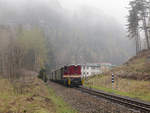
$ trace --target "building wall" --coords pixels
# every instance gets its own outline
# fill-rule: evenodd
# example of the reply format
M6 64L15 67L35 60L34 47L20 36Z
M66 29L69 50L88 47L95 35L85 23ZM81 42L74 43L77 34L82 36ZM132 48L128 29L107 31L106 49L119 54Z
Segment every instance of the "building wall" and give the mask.
M81 66L82 77L86 77L91 76L96 74L100 74L101 73L100 66L101 65L93 64L86 64Z

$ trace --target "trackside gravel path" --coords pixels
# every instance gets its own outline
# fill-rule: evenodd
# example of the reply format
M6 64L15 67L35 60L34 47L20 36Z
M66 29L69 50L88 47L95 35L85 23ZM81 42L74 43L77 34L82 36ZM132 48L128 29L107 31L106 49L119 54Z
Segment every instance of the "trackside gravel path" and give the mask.
M77 90L72 88L67 88L59 84L52 82L50 82L48 83L50 87L54 90L57 96L61 96L65 101L65 102L69 104L75 109L79 112L77 113L140 113L139 111L135 111L125 107L118 104L115 104L107 100L100 98L95 97L90 95Z

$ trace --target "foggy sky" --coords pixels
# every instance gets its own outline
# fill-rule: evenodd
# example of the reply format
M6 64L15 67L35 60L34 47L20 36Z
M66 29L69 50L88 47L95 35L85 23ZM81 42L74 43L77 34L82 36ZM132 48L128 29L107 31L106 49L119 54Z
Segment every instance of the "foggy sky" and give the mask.
M128 4L130 0L36 0L36 2L35 4L35 0L0 0L0 2L7 2L10 6L11 8L11 6L22 7L22 5L28 3L26 2L31 2L28 4L32 4L37 5L43 3L41 4L49 5L50 8L51 4L55 4L52 2L59 2L59 4L64 8L69 10L67 11L74 12L80 8L80 7L85 6L93 7L93 9L98 9L97 12L99 9L99 13L103 12L104 14L109 15L115 18L120 24L125 25L126 23L126 18L125 18L128 14L128 10L125 8L128 7Z
M128 7L128 4L130 0L57 0L61 3L62 7L67 9L73 12L74 11L78 10L79 7L80 9L80 7L85 5L96 8L104 12L104 13L109 15L115 18L120 24L125 25L126 22L126 18L125 18L128 14L128 10L125 8Z

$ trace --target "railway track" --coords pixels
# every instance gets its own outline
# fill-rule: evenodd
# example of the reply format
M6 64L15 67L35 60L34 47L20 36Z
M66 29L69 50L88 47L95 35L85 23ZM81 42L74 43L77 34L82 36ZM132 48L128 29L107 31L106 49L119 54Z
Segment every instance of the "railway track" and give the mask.
M89 88L82 86L78 87L77 89L81 91L89 94L94 96L104 98L113 102L116 103L123 105L129 108L137 110L143 113L150 113L150 103L137 100L126 97L121 96L114 94L112 94L101 91Z

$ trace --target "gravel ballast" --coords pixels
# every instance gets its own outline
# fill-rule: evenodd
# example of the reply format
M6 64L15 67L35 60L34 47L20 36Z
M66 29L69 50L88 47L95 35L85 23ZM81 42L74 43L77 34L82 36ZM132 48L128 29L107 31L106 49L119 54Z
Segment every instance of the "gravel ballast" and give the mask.
M107 100L100 98L95 97L86 93L84 93L78 90L77 89L64 87L65 86L52 82L50 82L48 83L51 88L55 91L56 95L62 97L66 103L67 103L71 106L79 112L77 113L140 113L140 112L132 110L121 105L114 103L111 102Z

